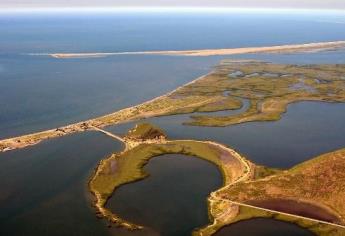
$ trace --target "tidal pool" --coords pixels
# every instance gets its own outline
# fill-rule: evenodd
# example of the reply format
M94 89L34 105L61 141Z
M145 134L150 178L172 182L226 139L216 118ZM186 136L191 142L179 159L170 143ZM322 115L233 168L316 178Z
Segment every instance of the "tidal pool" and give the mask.
M220 172L216 166L204 160L193 157L175 154L169 154L156 157L150 160L148 164L143 168L150 175L143 180L130 184L124 185L116 190L107 205L114 213L125 219L135 223L144 225L154 230L163 236L177 236L191 235L192 230L198 227L205 225L209 222L207 204L207 196L213 191L221 187L222 183L222 177Z

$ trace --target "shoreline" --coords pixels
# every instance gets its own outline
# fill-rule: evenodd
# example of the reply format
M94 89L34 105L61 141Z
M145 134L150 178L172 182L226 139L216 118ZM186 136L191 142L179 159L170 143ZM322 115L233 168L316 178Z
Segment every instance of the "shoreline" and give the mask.
M153 117L161 115L159 114L152 114L149 116L144 115L142 116L117 121L110 124L99 124L98 119L105 119L109 117L115 116L120 113L133 113L133 109L140 106L144 106L153 102L157 100L166 98L175 92L184 87L193 84L214 72L212 71L204 75L200 76L193 80L187 83L182 85L171 91L157 97L151 99L142 103L116 111L91 119L74 123L59 127L41 131L25 134L17 136L0 139L0 153L23 148L31 146L38 144L42 141L76 133L90 130L94 130L94 127L103 127L111 125L121 124L133 121Z
M189 121L182 123L187 125L220 127L249 122L278 121L287 110L289 104L297 102L307 101L330 102L345 102L344 85L345 81L334 76L345 72L345 65L319 65L301 66L289 64L272 64L258 61L238 60L230 60L220 64L214 70L187 83L167 93L137 105L116 111L91 119L47 130L0 140L0 153L37 144L44 140L55 138L79 132L91 130L95 127L99 128L155 117L184 114L192 114ZM203 110L210 113L222 110L239 110L243 104L238 98L249 99L250 107L244 112L231 116L208 116L207 113L200 115L192 115ZM229 73L234 70L244 71L248 74L263 70L272 73L277 77L266 77L261 75L247 79L246 75L238 78L229 78ZM304 87L298 90L291 90L291 86L302 83ZM324 72L323 82L320 82L314 74ZM251 88L258 86L260 93ZM278 79L285 75L289 75L283 80ZM301 82L301 75L307 76ZM232 92L230 94L224 95L224 92Z
M52 53L46 55L59 59L69 59L96 58L100 58L109 56L122 55L155 55L196 56L209 56L232 55L242 54L263 53L284 53L307 52L316 52L328 50L335 50L341 48L345 48L345 41L331 41L329 42L324 42L310 43L298 44L280 45L274 46L252 47L233 48L219 49L210 49L188 50L177 50L155 51L148 51L126 52L100 52L94 53L90 52L86 53Z
M316 157L309 161L303 163L288 170L283 171L273 172L261 166L258 166L248 160L235 150L225 145L212 141L184 140L153 139L141 140L134 140L124 137L123 142L135 142L137 145L128 145L122 152L111 155L100 162L94 173L90 178L89 185L90 190L96 198L94 205L97 210L97 217L104 218L118 226L131 230L137 230L144 229L145 226L137 225L123 219L114 213L106 207L106 203L116 190L120 186L142 180L149 176L141 170L148 163L151 158L170 153L177 153L189 156L193 156L207 161L217 166L222 175L223 181L222 187L210 193L208 197L208 212L210 219L209 224L200 228L194 229L192 236L207 236L215 234L219 229L227 226L239 221L259 217L271 218L293 223L302 227L310 230L318 235L325 235L335 227L339 232L345 230L341 216L324 202L320 202L306 199L302 197L294 199L287 196L282 197L281 199L307 203L313 207L318 207L333 215L340 222L331 222L324 220L301 215L287 211L276 210L263 206L262 207L241 201L227 198L223 193L231 189L247 183L256 182L269 181L277 176L284 175L288 172L312 162L317 162L320 157ZM117 139L116 135L98 129L97 131L101 132L112 138ZM256 173L262 171L266 173L266 177L259 177ZM274 199L267 198L267 202ZM243 215L243 211L248 213Z
M254 173L255 165L251 163L234 150L222 144L211 141L185 140L149 139L140 141L124 137L122 140L126 147L123 151L111 155L100 161L95 170L88 183L89 189L95 198L93 204L96 209L96 213L97 217L106 219L117 226L125 228L129 230L137 230L144 229L145 226L135 224L123 219L106 207L106 203L116 190L120 186L142 180L148 176L143 172L143 168L149 161L152 158L166 154L173 153L197 157L217 166L222 175L223 183L221 189L239 182L252 179ZM112 138L117 139L113 134L103 132L100 128L96 130ZM210 200L215 192L211 192L208 198ZM211 214L210 209L209 207L209 214ZM131 144L133 141L135 145Z
M221 212L228 213L224 205L228 208L235 208L239 209L233 218L225 218L216 224L210 226L200 230L197 235L210 236L222 228L237 222L257 218L271 218L293 223L311 231L317 235L344 235L345 231L344 219L344 207L342 197L338 195L338 189L343 188L344 184L342 172L342 167L345 163L345 149L343 148L316 156L311 159L286 170L281 170L275 173L268 174L264 177L257 177L253 180L239 183L228 188L219 189L218 208L216 204L214 208ZM291 201L295 204L307 204L311 207L322 209L322 213L336 218L329 221L318 217L314 217L302 214L303 211L296 215L299 209L284 205L291 210L274 209L275 207L256 204L250 201L261 201L272 204L277 200ZM321 181L319 176L326 176L330 173L334 174L333 181L325 177ZM332 190L323 193L324 186L330 187ZM315 209L309 207L310 213L314 214ZM317 185L320 189L314 190L310 190ZM306 207L303 212L308 213Z

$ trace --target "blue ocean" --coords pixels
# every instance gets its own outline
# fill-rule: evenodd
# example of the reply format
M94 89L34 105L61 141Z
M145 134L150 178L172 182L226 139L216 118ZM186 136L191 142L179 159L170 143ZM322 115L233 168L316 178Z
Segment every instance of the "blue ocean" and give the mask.
M61 59L49 57L49 53L108 52L127 52L161 50L209 49L264 46L345 40L345 13L334 11L289 12L285 11L160 12L80 11L28 11L18 12L0 11L0 139L57 127L106 114L154 98L207 73L224 58L256 59L279 63L345 63L345 51L331 51L305 54L263 54L199 57L139 55L120 55L101 58ZM112 153L122 151L122 145L98 133L89 131L43 142L35 146L0 154L0 235L130 235L146 235L179 236L190 235L192 229L209 223L206 198L209 192L219 188L222 182L221 175L216 167L197 159L187 159L180 155L175 158L168 156L152 161L145 168L153 177L122 188L114 197L116 208L127 217L147 223L153 230L148 232L130 232L114 228L108 228L106 222L96 219L94 209L90 207L92 199L87 186L88 181L99 161ZM180 125L188 116L177 116L153 118L148 121L163 127L171 138L214 140L236 148L254 162L272 167L287 168L325 152L345 146L345 104L303 103L289 105L288 111L279 122L256 122L224 128L187 127ZM226 229L229 234L247 236L293 235L310 236L310 232L293 224L267 219L256 219L238 223ZM122 135L134 123L107 128L111 131ZM153 209L157 201L161 205ZM167 184L171 187L162 191Z

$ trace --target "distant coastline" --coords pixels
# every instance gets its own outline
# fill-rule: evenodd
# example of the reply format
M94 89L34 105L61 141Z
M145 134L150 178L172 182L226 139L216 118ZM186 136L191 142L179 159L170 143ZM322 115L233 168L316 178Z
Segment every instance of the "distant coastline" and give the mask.
M315 52L331 50L335 50L345 48L345 41L334 41L332 42L322 42L314 43L298 44L284 45L261 47L250 47L240 48L218 49L211 49L189 50L185 50L155 51L148 51L126 52L109 52L87 53L59 53L45 54L55 58L61 59L80 58L95 58L111 56L116 55L165 55L188 56L206 56L229 55L243 54L256 53L285 53L308 52ZM42 55L41 53L36 55Z

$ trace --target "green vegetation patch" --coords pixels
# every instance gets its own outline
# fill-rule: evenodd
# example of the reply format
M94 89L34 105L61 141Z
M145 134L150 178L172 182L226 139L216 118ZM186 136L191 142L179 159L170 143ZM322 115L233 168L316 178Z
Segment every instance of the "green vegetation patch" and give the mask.
M337 220L333 223L344 225L345 219L345 204L344 200L345 186L345 176L344 172L345 166L345 149L341 149L336 151L324 154L311 160L298 165L288 170L282 171L271 170L263 167L257 167L256 179L252 181L242 182L235 185L220 192L220 195L225 199L236 202L244 203L255 200L260 201L271 202L276 199L283 199L309 204L312 211L313 206L321 208L319 214L328 215L333 215ZM309 229L318 235L345 235L345 228L334 226L307 220L299 219L281 214L275 214L271 213L266 217L273 217L277 219L292 222ZM249 209L245 209L245 214L242 213L232 220L235 221L257 217L263 217L261 210L253 209L248 213Z
M250 109L239 114L226 116L200 115L191 116L192 120L184 123L185 125L208 126L226 126L240 123L256 121L272 121L279 120L282 114L287 111L287 106L291 103L302 101L344 102L345 102L345 81L341 79L345 71L345 65L300 65L276 64L261 62L248 62L236 63L223 61L214 71L201 80L183 87L175 92L175 96L214 96L222 92L227 91L228 97L249 99L250 103Z
M137 124L133 129L129 130L128 135L127 133L126 138L131 139L140 139L138 140L154 139L164 138L167 136L166 135L163 130L158 127L153 125L149 123L139 123L141 124Z
M341 102L345 102L345 65L329 64L300 65L282 64L277 64L255 61L243 61L239 62L224 60L210 73L169 93L138 105L120 110L104 116L60 128L0 141L0 151L13 149L35 144L45 139L57 137L75 132L85 131L90 127L102 127L110 125L153 117L201 112L205 113L191 116L191 120L185 122L184 125L207 126L228 126L246 122L261 121L274 121L279 120L289 104L302 101ZM237 110L242 107L243 98L249 100L250 108L237 114L221 116L212 112L228 110Z
M94 175L89 183L90 190L97 197L96 204L98 207L101 214L115 224L131 229L136 229L138 226L125 221L105 208L105 205L108 199L119 186L143 179L149 175L143 170L144 166L151 158L165 154L183 154L189 156L196 156L217 165L223 174L225 182L230 181L231 175L229 168L223 168L220 151L216 146L206 142L196 141L164 141L164 143L155 143L153 144L143 143L135 147L124 152L112 155L106 159L101 161Z

